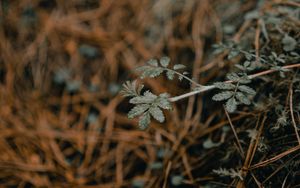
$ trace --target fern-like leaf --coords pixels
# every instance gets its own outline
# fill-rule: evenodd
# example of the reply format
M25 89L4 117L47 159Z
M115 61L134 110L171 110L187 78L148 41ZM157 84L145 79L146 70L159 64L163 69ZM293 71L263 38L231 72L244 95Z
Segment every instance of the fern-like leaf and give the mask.
M139 119L139 127L141 130L145 130L147 127L148 129L148 127L150 123L150 114L147 112L143 114Z
M149 111L153 118L160 122L160 123L164 122L165 118L163 113L161 109L159 107L155 106L153 108L152 106L149 110Z
M230 91L225 91L214 95L212 98L213 100L218 101L222 101L228 99L233 96L234 92Z

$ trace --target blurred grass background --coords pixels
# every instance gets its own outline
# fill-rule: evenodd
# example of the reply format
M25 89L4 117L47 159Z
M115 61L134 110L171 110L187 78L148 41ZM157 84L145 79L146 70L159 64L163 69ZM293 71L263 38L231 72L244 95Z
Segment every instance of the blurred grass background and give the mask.
M203 84L227 72L231 64L222 60L222 55L215 56L211 54L211 45L222 41L225 37L239 42L246 31L250 31L249 37L245 36L242 40L249 40L255 33L255 29L251 28L251 22L244 19L244 13L258 7L259 1L225 0L77 0L1 0L0 8L0 185L4 187L180 187L196 187L207 181L213 180L214 176L210 175L212 169L217 168L219 164L212 162L220 154L214 149L205 151L202 145L203 137L221 128L228 123L224 115L219 113L212 105L217 105L205 96L191 98L175 105L173 111L167 115L167 122L163 124L153 124L148 131L138 131L136 120L128 120L126 114L132 106L118 93L125 80L137 78L132 69L152 58L168 55L174 63L186 64L193 78ZM181 94L189 88L188 83L167 82L163 77L156 80L145 80L147 86L155 93L168 91L174 95ZM250 114L245 113L232 118L234 122ZM267 10L275 1L269 1L264 5ZM218 131L217 137L224 133Z

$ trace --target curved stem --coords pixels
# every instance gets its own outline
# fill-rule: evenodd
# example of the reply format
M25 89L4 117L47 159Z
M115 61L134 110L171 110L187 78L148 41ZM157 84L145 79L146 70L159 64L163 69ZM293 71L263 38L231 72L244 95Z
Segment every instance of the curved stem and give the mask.
M169 98L170 103L171 102L175 102L182 99L198 94L216 88L214 85L203 86L197 83L197 84L200 88L200 89L193 91L177 96ZM254 79L254 78L269 74L275 72L279 71L277 70L269 69L271 70L266 70L261 72L250 75L249 74L249 79ZM297 68L300 67L300 63L296 64L288 65L282 67L282 68L287 69ZM233 81L226 81L227 83L231 83Z
M183 77L184 78L190 82L194 84L199 87L202 87L202 85L196 82L183 74L181 74L181 73L174 70L167 68L163 68L168 71L172 71L176 74Z

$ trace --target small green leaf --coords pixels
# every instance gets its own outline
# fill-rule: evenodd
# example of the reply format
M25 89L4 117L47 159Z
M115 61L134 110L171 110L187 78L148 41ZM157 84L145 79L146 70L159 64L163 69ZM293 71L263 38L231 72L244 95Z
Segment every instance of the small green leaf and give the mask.
M159 76L163 71L164 70L160 67L149 67L148 65L149 68L143 72L141 76L139 77L142 79L148 77L153 78Z
M260 11L254 10L253 11L247 12L244 17L244 19L248 20L257 19L260 17L259 12Z
M165 57L160 58L160 63L163 67L167 67L168 66L170 62L170 58L165 56Z
M181 185L183 180L183 176L179 175L175 175L177 176L172 176L172 177L171 181L172 185L177 186Z
M240 80L239 76L235 73L230 73L226 75L227 79L232 80L230 81L238 82Z
M232 98L231 98L226 102L226 106L225 106L227 111L230 112L230 113L235 111L237 107L237 102L233 96Z
M159 107L155 106L153 108L152 106L149 110L150 113L153 117L155 119L161 123L164 122L165 118L163 113L161 109Z
M213 142L209 137L205 142L204 140L203 147L206 149L208 149L219 146L221 143L217 143Z
M175 65L174 65L173 69L175 70L184 69L186 66L182 64L177 64Z
M252 104L251 103L251 102L248 97L241 92L237 92L236 94L236 98L242 103L248 105Z
M142 105L138 105L131 109L128 114L128 118L131 119L144 113L149 107L149 105L147 104L140 104Z
M151 60L147 61L148 64L156 67L158 66L158 61L155 59L149 59Z
M147 112L145 113L140 117L139 122L139 128L142 130L144 130L149 126L150 122L150 114Z
M166 72L167 77L169 80L173 80L174 78L175 71L169 70Z
M255 95L256 93L256 91L250 87L245 85L241 85L237 88L241 91L247 93L251 95Z
M247 67L250 66L251 62L249 61L245 61L243 64L243 66Z
M128 103L135 104L149 103L153 103L154 101L157 97L157 96L153 94L149 91L145 91L144 94L144 96L140 96L134 97L128 101L130 102Z
M237 56L238 54L239 56L239 51L234 49L232 50L231 50L228 56L228 59L231 59Z
M150 163L149 168L154 170L158 170L163 168L163 163L159 162L152 162L154 163Z
M235 64L234 66L239 69L243 71L247 70L246 69L245 67L239 64Z
M216 88L223 89L235 89L235 85L231 83L221 82L215 82L214 85Z
M163 109L171 110L172 108L171 104L168 98L169 96L169 94L165 93L159 95L159 99L157 100L158 102L158 106Z
M246 75L245 75L241 77L240 78L239 82L242 84L246 84L251 83L251 79Z
M233 96L234 92L232 91L225 91L214 95L212 98L212 99L216 101L220 101L225 100Z
M297 44L297 41L293 38L287 35L286 34L282 40L283 48L285 51L292 51L296 48Z

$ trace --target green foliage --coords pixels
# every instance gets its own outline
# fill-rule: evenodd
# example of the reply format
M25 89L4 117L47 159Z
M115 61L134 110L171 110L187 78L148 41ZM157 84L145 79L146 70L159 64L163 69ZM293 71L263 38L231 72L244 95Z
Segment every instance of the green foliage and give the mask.
M251 82L250 78L245 74L238 75L237 73L231 73L227 75L227 77L230 82L218 82L214 83L215 87L222 90L222 92L215 94L212 98L213 100L218 101L226 101L225 107L228 112L234 112L239 104L241 104L250 105L251 103L250 98L254 96L256 94L255 90L250 87L246 85L241 85L243 84L247 84Z
M243 178L241 172L237 170L233 169L229 169L219 168L220 169L215 170L217 169L212 170L214 171L212 172L221 176L228 176L232 178L240 178L238 179L243 180Z
M133 97L128 102L135 105L129 112L127 117L131 119L140 116L139 119L139 126L142 130L146 129L149 125L151 121L151 116L156 120L160 122L161 123L165 121L165 117L163 113L162 109L170 110L173 108L172 107L168 99L169 98L169 94L165 93L160 94L159 96L155 95L149 91L148 90L141 94L141 90L143 89L143 86L137 86L136 82L127 82L123 85L123 89L121 92L123 95L129 97Z
M140 95L142 88L143 90L144 85L140 85L140 86L137 85L137 81L129 82L131 81L126 81L123 85L122 84L123 88L120 92L123 96L127 97L131 97L138 96Z
M141 72L141 76L140 77L141 79L149 77L152 78L154 78L161 75L164 71L165 72L167 77L169 80L173 80L176 74L177 76L178 74L178 79L181 81L184 77L186 78L188 78L184 76L189 73L185 72L181 73L177 71L185 68L185 66L181 64L176 64L171 68L169 68L170 64L170 58L166 57L162 57L161 59L160 57L159 63L156 59L152 59L148 61L146 65L139 67L136 70L139 72Z
M290 52L288 51L293 51L295 49L297 45L297 41L292 37L286 34L282 40L283 48L285 51Z

